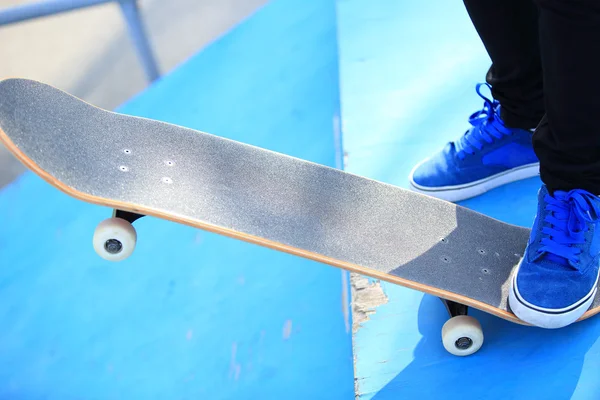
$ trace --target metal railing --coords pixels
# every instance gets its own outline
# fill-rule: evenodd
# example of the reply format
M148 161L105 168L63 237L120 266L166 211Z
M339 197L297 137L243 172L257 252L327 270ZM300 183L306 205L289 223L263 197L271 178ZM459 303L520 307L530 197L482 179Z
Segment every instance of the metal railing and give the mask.
M0 9L0 26L16 23L32 19L48 16L94 6L106 3L115 2L119 4L128 28L129 34L133 43L147 78L151 82L155 80L160 76L155 58L144 28L138 5L137 0L48 0L9 7Z

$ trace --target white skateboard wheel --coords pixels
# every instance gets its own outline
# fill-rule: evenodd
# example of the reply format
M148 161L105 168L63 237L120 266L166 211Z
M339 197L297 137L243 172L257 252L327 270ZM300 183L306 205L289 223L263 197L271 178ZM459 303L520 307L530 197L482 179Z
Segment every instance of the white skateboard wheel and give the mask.
M93 245L94 249L99 256L109 261L121 261L129 257L132 253L135 247L137 236L135 229L130 222L123 219L114 217L102 221L97 227L94 233L93 240Z
M460 315L451 318L446 322L442 328L442 341L445 348L449 353L459 356L465 356L470 355L478 351L482 346L484 338L480 323L474 318L470 316Z

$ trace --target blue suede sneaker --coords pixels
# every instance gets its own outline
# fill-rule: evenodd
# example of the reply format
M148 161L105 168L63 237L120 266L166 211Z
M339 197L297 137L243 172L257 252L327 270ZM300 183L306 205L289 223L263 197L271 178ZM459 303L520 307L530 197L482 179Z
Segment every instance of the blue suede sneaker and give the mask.
M479 195L496 187L518 180L539 175L539 161L533 150L531 130L506 127L500 116L500 104L496 101L492 101L481 94L480 87L486 85L489 89L490 85L481 83L476 86L477 93L484 101L483 109L470 115L469 121L472 126L459 140L447 143L443 149L431 157L421 162L414 167L409 176L409 180L412 190L449 201L458 201Z
M524 256L511 281L509 292L509 305L518 318L533 325L545 328L558 328L571 324L581 317L591 305L596 294L600 267L600 198L584 190L557 191L551 196L546 187L542 186L538 195L538 210Z

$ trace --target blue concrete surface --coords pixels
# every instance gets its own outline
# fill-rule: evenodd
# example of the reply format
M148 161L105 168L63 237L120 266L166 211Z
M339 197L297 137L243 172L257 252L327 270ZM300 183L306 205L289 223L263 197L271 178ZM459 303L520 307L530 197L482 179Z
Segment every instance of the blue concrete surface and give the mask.
M138 246L132 258L114 265L97 257L92 248L92 234L97 223L110 215L110 211L69 198L28 172L0 194L0 399L351 399L354 393L347 278L338 269L157 219L145 218L137 222ZM118 110L126 113L158 119L221 135L328 165L339 165L339 96L334 2L315 0L274 0L240 25Z
M428 0L413 2L390 0L338 0L338 17L343 137L348 171L407 188L407 175L414 164L467 130L469 113L481 108L482 103L474 90L475 83L483 81L490 61L460 1ZM485 335L484 348L469 358L459 358L446 353L441 344L440 331L448 316L438 299L407 289L382 283L388 302L380 306L355 335L354 353L358 395L359 399L600 399L598 372L600 365L600 319L596 318L556 331L519 326L479 312L471 313L481 321ZM529 227L535 214L535 194L540 184L539 177L500 188L462 204L502 220Z

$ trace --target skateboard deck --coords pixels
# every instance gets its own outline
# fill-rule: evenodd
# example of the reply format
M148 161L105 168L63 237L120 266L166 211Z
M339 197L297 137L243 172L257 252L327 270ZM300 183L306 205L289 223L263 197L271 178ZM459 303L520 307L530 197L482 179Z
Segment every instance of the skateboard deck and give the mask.
M467 307L472 307L516 323L524 324L508 309L507 297L511 273L523 254L530 229L507 224L463 207L404 189L282 154L171 124L102 110L49 85L25 79L0 80L0 140L24 165L64 193L87 202L120 210L116 215L133 222L138 214L157 217L246 241L417 290ZM593 305L582 320L599 312L600 299L596 297ZM112 251L107 240L104 248Z

